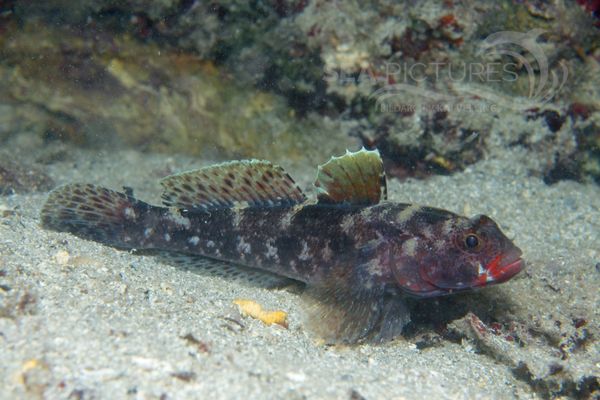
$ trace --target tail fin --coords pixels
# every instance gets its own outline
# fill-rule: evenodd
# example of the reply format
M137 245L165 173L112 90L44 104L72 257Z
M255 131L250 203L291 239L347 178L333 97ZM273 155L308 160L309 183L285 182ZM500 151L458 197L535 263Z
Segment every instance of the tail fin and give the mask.
M57 231L72 233L80 237L123 248L136 248L135 237L127 232L138 232L136 221L140 219L151 206L123 193L90 184L68 184L57 188L52 191L41 211L41 224L45 228Z

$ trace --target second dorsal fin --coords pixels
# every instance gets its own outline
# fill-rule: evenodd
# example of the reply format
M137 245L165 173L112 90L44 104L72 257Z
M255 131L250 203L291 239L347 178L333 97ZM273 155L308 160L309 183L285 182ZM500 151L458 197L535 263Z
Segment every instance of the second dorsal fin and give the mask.
M252 206L294 205L305 201L305 196L292 179L282 168L267 161L251 160L243 160L227 162L166 177L160 181L164 189L162 198L165 205L188 209L218 207L228 207L245 202Z
M346 203L358 205L371 205L387 199L387 185L382 160L378 151L362 149L356 152L348 152L340 157L333 157L326 163L319 166L316 180L314 185L317 189L319 203Z

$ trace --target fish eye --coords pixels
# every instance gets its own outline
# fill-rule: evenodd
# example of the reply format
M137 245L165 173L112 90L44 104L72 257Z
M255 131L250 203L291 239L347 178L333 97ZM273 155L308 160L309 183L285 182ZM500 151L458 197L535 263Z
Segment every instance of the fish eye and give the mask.
M473 234L467 234L469 235L465 236L464 242L467 249L474 249L478 247L480 243L480 241L477 235Z

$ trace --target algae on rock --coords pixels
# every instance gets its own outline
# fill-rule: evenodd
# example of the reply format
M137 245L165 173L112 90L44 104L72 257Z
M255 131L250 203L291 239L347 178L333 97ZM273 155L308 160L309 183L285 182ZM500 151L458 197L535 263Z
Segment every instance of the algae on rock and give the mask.
M4 78L0 84L0 98L6 115L25 108L33 111L32 130L52 138L57 137L83 144L95 144L114 140L148 150L178 152L195 155L208 154L226 158L251 157L268 157L272 159L302 159L314 157L320 160L357 144L336 127L321 123L315 118L296 118L282 97L237 84L234 77L218 71L212 63L189 54L161 48L153 44L144 44L127 36L115 36L108 41L69 30L27 25L23 30L15 30L4 36L0 73ZM4 136L8 135L12 129L4 128ZM12 118L8 122L19 123Z

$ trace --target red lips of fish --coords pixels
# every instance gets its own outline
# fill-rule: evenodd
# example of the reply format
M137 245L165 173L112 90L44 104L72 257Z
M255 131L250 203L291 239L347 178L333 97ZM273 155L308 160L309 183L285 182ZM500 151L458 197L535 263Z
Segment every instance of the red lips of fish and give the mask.
M523 268L523 261L517 254L509 257L498 255L485 267L486 272L481 274L477 279L476 286L484 286L490 284L495 284L504 282L510 279L519 273Z

